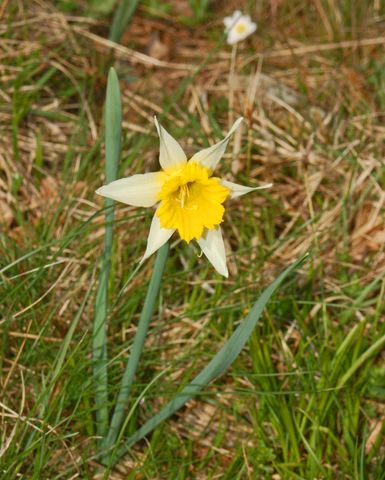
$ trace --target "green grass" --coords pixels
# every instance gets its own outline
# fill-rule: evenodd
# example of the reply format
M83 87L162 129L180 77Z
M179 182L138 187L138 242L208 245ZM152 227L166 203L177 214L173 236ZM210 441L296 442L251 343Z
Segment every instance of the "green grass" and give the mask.
M0 479L22 479L116 478L223 479L385 479L383 355L385 350L383 213L382 196L385 180L383 132L383 46L370 46L301 53L302 46L380 37L384 11L383 4L358 2L353 10L348 2L322 1L312 4L283 1L274 19L268 2L243 2L243 7L259 22L256 34L238 48L237 74L241 76L241 88L235 90L235 115L246 115L238 168L232 159L232 143L218 171L239 183L274 182L274 187L229 203L223 228L227 241L230 278L223 281L193 247L174 241L165 272L160 296L134 385L125 438L156 413L211 360L273 278L308 249L312 257L269 303L248 344L229 371L129 452L112 472L103 472L97 461L94 394L92 379L92 326L103 242L105 210L93 191L104 182L103 110L108 67L114 58L90 40L64 28L57 15L71 15L70 24L107 37L110 17L89 20L93 11L90 3L51 2L56 21L23 22L46 13L36 4L24 1L24 11L11 1L4 14L0 46L4 46L0 138L0 350L1 374ZM184 2L180 13L146 0L138 9L123 42L130 48L147 52L150 28L159 29L159 39L167 47L170 34L175 44L164 61L201 66L195 73L134 63L125 57L114 62L121 84L124 122L119 177L157 169L158 141L151 119L155 112L190 154L221 136L228 122L230 49L222 42L222 10L206 9L206 2ZM116 205L109 287L108 337L109 381L108 407L111 412L136 329L153 263L151 258L128 283L144 250L152 211ZM252 108L247 110L247 88L256 69L255 53L265 52L261 81ZM297 50L290 55L277 55L289 45ZM192 7L202 16L186 21Z

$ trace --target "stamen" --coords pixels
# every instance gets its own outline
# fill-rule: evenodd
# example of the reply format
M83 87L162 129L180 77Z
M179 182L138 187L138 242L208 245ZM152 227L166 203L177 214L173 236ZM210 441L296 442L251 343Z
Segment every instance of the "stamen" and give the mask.
M177 200L178 203L181 203L181 207L184 208L186 199L188 199L190 195L188 184L184 184L179 187L179 194L176 200Z

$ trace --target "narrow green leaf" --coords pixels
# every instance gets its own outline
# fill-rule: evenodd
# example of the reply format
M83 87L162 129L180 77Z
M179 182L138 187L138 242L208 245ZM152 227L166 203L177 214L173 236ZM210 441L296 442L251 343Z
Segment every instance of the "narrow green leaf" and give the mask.
M133 14L138 6L139 0L122 0L119 5L115 12L110 30L109 36L109 40L116 42L119 42L124 32L124 30L130 21Z
M105 243L98 288L96 297L93 330L93 360L95 391L95 401L97 433L101 438L106 435L108 427L108 401L107 378L107 312L108 300L107 296L111 256L114 213L113 200L105 199ZM105 117L106 184L116 179L118 163L120 155L121 129L121 104L119 84L115 70L111 68L108 77Z
M121 127L122 117L121 98L118 78L114 68L110 68L108 77L106 101L105 114L105 138L106 160L106 182L108 183L116 179L121 147ZM113 221L113 212L111 208L111 218ZM113 205L112 200L110 205Z
M124 446L119 449L114 460L115 461L127 453L131 446L144 437L161 423L172 415L203 388L213 380L221 375L235 360L248 340L256 325L268 301L282 283L309 255L305 255L304 257L295 262L279 275L271 285L267 287L259 298L255 303L247 316L234 332L226 343L203 370L172 400L157 414L146 422L143 426L127 439Z
M113 446L117 438L123 422L124 418L125 409L128 403L132 384L135 376L147 333L152 317L155 305L161 285L161 281L169 251L169 241L158 250L154 267L136 332L131 351L122 380L107 438L104 445L106 452Z

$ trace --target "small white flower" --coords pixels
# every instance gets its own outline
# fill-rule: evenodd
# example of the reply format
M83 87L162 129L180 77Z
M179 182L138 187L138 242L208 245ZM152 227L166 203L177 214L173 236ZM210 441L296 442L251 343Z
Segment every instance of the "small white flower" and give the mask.
M225 30L227 34L227 44L233 45L243 40L256 31L257 24L251 21L250 15L243 15L241 11L235 10L232 16L225 17L224 20Z
M242 121L242 117L236 121L225 138L218 143L198 152L189 160L176 140L154 118L160 141L160 151L159 160L162 170L151 173L139 174L117 180L99 188L96 193L105 197L134 206L150 207L157 206L151 225L146 250L142 262L167 242L176 230L182 239L188 243L192 240L196 240L202 251L217 271L224 276L228 277L225 249L220 226L225 210L223 203L228 198L235 198L262 188L269 188L271 184L255 187L249 187L233 183L212 175L224 152L231 137Z

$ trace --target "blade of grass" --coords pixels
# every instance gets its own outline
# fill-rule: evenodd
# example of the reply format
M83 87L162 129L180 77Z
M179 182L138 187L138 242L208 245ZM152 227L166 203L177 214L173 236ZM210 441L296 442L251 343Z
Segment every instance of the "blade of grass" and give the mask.
M143 438L161 423L172 415L213 380L221 375L230 366L240 353L254 329L266 305L270 298L282 283L309 255L306 255L295 262L283 271L268 288L267 287L259 298L254 304L251 310L242 323L236 329L229 339L204 369L172 400L162 408L160 412L147 421L144 425L126 440L125 445L118 449L117 456L113 458L115 462L129 451L130 447Z
M124 417L124 422L118 437L116 441L110 448L109 457L106 456L104 465L106 468L103 473L104 473L103 480L108 480L111 472L111 468L114 466L112 462L114 458L116 451L125 429L130 421L139 405L143 399L145 399L147 393L151 388L158 380L169 372L171 366L167 366L153 377L144 387L140 392L139 396L135 400L127 413ZM107 462L111 461L111 463Z
M97 434L102 438L106 435L108 427L107 353L107 331L106 327L107 317L107 302L108 284L111 258L114 212L114 202L109 199L105 199L105 243L98 288L96 297L93 330L93 363L95 390L95 401ZM115 70L111 67L108 77L105 115L106 183L116 180L117 169L120 153L121 131L121 102L119 84Z
M119 5L115 12L110 29L109 36L109 40L116 42L119 42L123 34L124 30L128 24L138 5L139 0L122 0Z
M385 335L383 335L362 354L351 366L346 372L339 380L337 386L338 388L342 388L360 367L373 355L385 345Z
M143 348L148 329L151 321L157 297L160 289L161 281L169 251L169 241L158 250L158 252L148 288L142 312L139 321L132 348L122 380L106 441L104 446L107 452L112 447L117 438L124 419L125 408L128 403L132 384Z
M69 347L75 332L76 328L81 317L84 311L85 306L89 298L94 286L94 279L92 279L89 285L89 287L80 306L71 323L67 333L63 341L59 352L52 367L51 374L51 381L50 394L55 385L56 380L59 376L64 364Z

